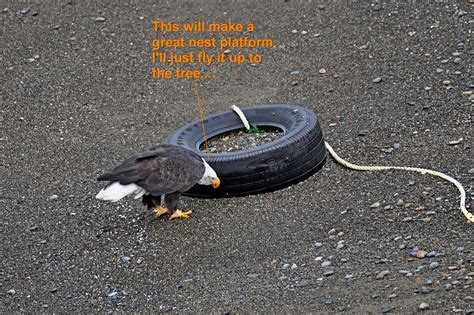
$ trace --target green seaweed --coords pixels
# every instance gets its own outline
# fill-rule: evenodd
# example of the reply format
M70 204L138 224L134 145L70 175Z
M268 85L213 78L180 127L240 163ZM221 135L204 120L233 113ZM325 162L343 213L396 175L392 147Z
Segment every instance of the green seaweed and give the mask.
M257 126L251 125L251 128L245 131L248 133L259 134L265 133L265 131L258 128Z

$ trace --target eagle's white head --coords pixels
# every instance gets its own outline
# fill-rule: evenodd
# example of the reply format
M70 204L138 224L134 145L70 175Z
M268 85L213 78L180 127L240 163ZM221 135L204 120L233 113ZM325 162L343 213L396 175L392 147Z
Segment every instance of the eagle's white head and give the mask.
M216 172L209 165L204 159L202 159L205 167L205 171L203 176L199 181L198 183L202 185L212 185L214 189L215 188L218 188L220 185L220 180L217 176Z

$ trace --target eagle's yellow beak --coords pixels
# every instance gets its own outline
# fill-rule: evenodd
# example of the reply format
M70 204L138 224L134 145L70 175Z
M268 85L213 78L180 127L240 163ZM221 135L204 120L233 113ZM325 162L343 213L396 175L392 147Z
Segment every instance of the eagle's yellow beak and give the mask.
M219 187L221 182L219 178L217 178L212 181L212 186L213 188L217 188Z

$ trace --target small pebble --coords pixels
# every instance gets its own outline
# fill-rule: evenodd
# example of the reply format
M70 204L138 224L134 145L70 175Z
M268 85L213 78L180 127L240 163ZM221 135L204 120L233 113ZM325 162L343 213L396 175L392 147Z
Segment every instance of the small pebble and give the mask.
M397 202L397 206L398 205L400 206L404 204L404 201L401 199L400 198Z
M402 222L409 222L413 220L413 218L411 217L406 217L402 219Z
M454 58L453 63L458 64L462 62L462 59L458 57L456 58Z
M292 263L291 269L293 270L298 268L298 266L294 263L293 265Z
M123 255L122 260L127 263L131 261L131 257L128 256L124 256Z
M311 282L308 280L301 280L301 281L297 283L296 287L305 287L311 285Z
M422 286L420 290L421 293L424 294L428 294L432 292L434 290L431 288L427 288L429 287Z
M427 217L418 219L420 221L426 223L430 222L432 218L430 217Z
M404 248L405 250L406 246L405 244L401 244L400 246L399 244L399 249L403 250Z
M327 267L331 265L331 262L329 261L325 261L321 263L321 267Z
M255 273L254 273L247 274L247 277L253 279L257 278L258 276L259 275Z
M389 270L385 270L380 272L376 275L376 279L380 280L382 279L390 273L390 271Z
M16 293L17 292L13 289L11 289L6 292L10 295L12 295Z
M299 32L295 29L290 32L294 34L295 34Z
M379 83L383 80L382 79L381 77L378 77L374 79L371 81L374 83Z
M422 258L426 258L425 257L427 254L427 252L422 250L418 250L416 253L416 257L420 259Z
M301 31L302 36L303 35L306 35L308 32L303 30L304 31Z
M461 143L462 143L463 139L464 138L461 138L457 140L452 140L447 143L450 145L457 145Z
M381 206L381 203L380 202L376 202L374 203L369 207L372 208L377 208Z
M418 266L414 271L415 272L419 272L423 270L424 268L424 266L422 265Z
M322 245L322 243L317 241L314 243L315 248L316 247L321 247Z
M431 262L429 266L430 269L435 269L439 267L439 263L437 262Z
M429 257L436 257L437 256L437 252L435 251L431 251L427 253L426 256Z
M300 71L296 70L293 71L289 74L294 75L299 75L300 73Z
M59 196L55 194L51 195L49 198L50 200L54 200L59 198Z
M105 20L105 18L103 17L96 17L95 20L97 22L104 22Z
M418 308L421 310L426 310L430 309L430 308L429 304L425 303L421 303Z
M322 274L325 276L329 276L333 274L334 274L335 270L334 268L332 268L325 270L326 271Z
M109 293L106 295L110 298L114 298L117 297L118 293L117 291L113 291Z
M326 69L322 68L320 70L319 68L319 73L322 74L326 74L327 73Z

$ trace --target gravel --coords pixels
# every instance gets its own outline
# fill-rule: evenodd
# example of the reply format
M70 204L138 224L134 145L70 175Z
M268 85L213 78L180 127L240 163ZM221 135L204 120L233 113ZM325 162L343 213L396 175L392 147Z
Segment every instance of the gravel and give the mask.
M1 48L0 144L2 155L2 175L0 253L1 313L118 313L141 311L147 313L325 313L376 314L382 311L405 314L418 312L420 303L429 303L430 313L466 312L472 308L472 293L473 232L458 208L459 197L455 187L435 177L398 171L358 172L343 168L329 157L322 170L296 185L270 193L237 198L209 199L181 198L180 207L195 211L188 220L169 221L150 218L138 200L129 198L117 203L103 203L93 198L104 185L95 179L132 154L164 141L171 132L197 118L194 80L154 80L150 78L151 21L238 21L255 23L255 32L243 35L274 39L276 48L258 50L230 48L228 55L260 51L264 60L257 65L220 65L207 69L217 78L198 80L205 115L228 110L233 103L242 108L256 104L294 103L310 108L318 115L326 139L340 156L356 164L421 166L460 176L469 197L472 193L468 171L472 168L472 92L472 62L471 15L458 13L473 11L466 1L432 3L389 1L374 3L359 1L332 1L323 10L309 1L282 1L273 8L262 2L239 2L193 3L126 1L119 5L90 1L3 1L1 8ZM419 259L410 255L415 247L438 255ZM166 37L207 35L166 32ZM386 269L392 272L377 281L377 274ZM432 211L431 222L418 221ZM336 250L343 237L345 249ZM323 261L332 261L329 267L320 267ZM378 201L381 206L373 209L368 206ZM435 289L428 294L421 286ZM392 147L391 154L380 151ZM393 144L403 144L398 151Z
M281 137L284 134L280 131L275 129L263 129L262 127L263 132L259 133L254 133L243 131L239 131L225 134L217 136L208 140L208 148L209 152L213 153L217 153L239 151L260 146L261 145L267 144ZM200 149L204 152L206 152L205 148L205 144L203 144Z

